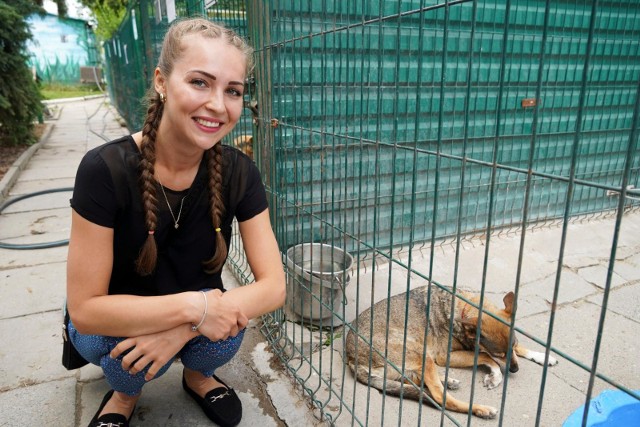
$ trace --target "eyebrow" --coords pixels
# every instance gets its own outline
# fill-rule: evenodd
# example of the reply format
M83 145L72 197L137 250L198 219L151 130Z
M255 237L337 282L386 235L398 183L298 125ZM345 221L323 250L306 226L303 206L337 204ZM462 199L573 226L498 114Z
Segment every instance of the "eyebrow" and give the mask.
M217 80L216 76L209 73L205 71L195 69L197 70L191 70L190 72L203 74L204 75L209 78L213 80ZM239 81L230 81L229 84L231 85L235 85L244 86L244 83Z
M194 69L196 70L191 70L187 73L197 73L202 74L209 78L213 80L217 80L216 76L202 70Z

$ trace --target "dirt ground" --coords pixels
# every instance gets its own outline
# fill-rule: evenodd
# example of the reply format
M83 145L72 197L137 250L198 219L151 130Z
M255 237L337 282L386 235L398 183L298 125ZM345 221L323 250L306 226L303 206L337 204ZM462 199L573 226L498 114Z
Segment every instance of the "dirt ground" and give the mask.
M0 180L5 175L8 170L24 151L25 151L31 146L27 145L10 145L0 144ZM38 141L48 126L48 124L35 124L34 133Z

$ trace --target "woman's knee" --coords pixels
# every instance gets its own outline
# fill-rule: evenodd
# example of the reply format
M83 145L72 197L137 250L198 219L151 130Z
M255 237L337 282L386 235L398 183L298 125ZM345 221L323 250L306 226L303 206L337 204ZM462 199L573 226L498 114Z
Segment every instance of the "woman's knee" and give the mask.
M130 373L122 367L122 356L115 359L108 355L104 355L102 359L100 365L107 381L114 390L133 396L140 394L143 387L148 381L145 379L149 366L146 367L141 371L135 374ZM153 379L157 379L167 372L169 368L175 359L172 359L160 369Z
M214 342L203 336L196 337L187 343L180 353L181 360L184 366L193 370L199 371L208 376L212 375L215 370L227 363L236 355L241 345L244 335L244 329L235 337L231 337L225 340Z
M140 393L142 388L147 381L145 379L149 367L145 367L142 371L132 375L122 367L122 359L126 353L122 354L117 358L111 358L110 354L114 347L125 338L94 335L85 335L78 333L70 322L69 329L69 335L73 344L81 355L89 362L102 368L105 377L114 390L130 395L136 395ZM166 372L176 358L173 358L159 370L154 379L158 378Z
M92 364L100 366L102 358L106 355L107 357L111 351L123 338L112 337L96 335L85 335L78 332L73 325L71 321L69 324L69 336L71 341L74 346L83 357Z

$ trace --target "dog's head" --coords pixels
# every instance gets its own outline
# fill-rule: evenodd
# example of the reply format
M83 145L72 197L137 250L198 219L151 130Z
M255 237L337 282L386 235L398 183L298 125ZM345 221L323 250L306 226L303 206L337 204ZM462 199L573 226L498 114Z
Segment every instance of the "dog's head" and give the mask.
M510 328L509 324L511 320L514 309L515 301L514 292L509 292L503 299L504 305L504 309L498 309L489 304L485 304L485 309L503 320L502 322L485 313L482 317L480 336L479 342L481 351L487 354L499 364L503 371L505 370L507 354L511 353L511 360L509 368L509 372L517 372L519 368L518 361L514 348L517 343L517 339L515 335L509 347ZM478 330L477 326L478 322L477 310L474 310L475 314L466 318L463 314L457 320L462 324L467 340L475 342L476 336Z
M241 135L233 139L233 145L239 149L251 158L253 159L253 137L250 135Z

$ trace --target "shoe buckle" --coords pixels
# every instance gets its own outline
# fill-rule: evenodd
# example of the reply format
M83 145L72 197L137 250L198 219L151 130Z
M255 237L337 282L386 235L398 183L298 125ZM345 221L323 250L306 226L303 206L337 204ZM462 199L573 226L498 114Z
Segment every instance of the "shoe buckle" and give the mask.
M213 403L219 399L223 398L224 397L229 396L229 391L227 390L222 394L215 396L210 397L211 404L212 403Z
M115 423L110 422L108 423L100 422L100 424L96 427L122 427L122 423L121 422Z

